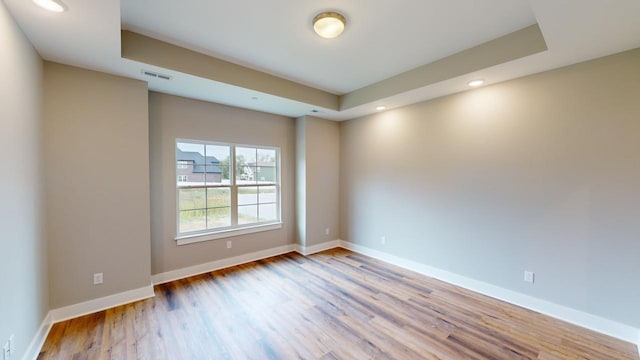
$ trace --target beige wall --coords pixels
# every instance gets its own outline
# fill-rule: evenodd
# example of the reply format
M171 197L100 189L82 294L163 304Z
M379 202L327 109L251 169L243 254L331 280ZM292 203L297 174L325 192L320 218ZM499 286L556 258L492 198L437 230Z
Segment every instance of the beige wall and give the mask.
M296 242L304 247L306 243L306 211L307 209L306 196L306 118L307 117L303 116L296 119L296 131L295 129L296 139L295 143L296 149L296 169L295 173L296 179L296 195L295 199L296 209Z
M48 297L46 267L46 246L44 238L43 220L42 115L42 61L5 8L4 2L0 2L0 85L0 165L0 286L0 349L11 335L15 335L16 351L12 358L21 359L48 310Z
M343 239L636 327L640 326L640 283L637 278L640 266L640 49L613 56L341 123L341 235ZM522 281L524 269L536 272L536 282L533 286ZM380 236L386 236L386 245L381 245Z
M297 172L298 220L299 232L298 242L302 245L308 247L339 238L339 198L340 126L338 122L331 121L310 116L304 116L296 120ZM328 228L330 233L325 234Z
M148 111L146 83L58 64L46 62L44 78L45 99L44 103L45 117L46 207L49 260L50 306L56 308L150 285L149 174ZM92 285L92 274L104 272L104 284Z
M294 244L295 234L295 123L294 119L173 96L151 92L149 98L150 124L152 247L152 273L156 274L287 244ZM281 151L282 219L284 226L280 229L185 245L176 246L176 199L175 176L175 142L177 138L279 147ZM233 248L226 249L226 240L233 240Z

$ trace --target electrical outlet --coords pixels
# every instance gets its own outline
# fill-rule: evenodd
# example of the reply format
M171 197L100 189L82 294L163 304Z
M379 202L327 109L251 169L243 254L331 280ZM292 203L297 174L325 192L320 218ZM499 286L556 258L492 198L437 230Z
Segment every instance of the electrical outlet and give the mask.
M325 234L327 237L330 233L330 228L326 228L325 230Z
M227 249L231 249L232 247L232 241L227 241L226 243L226 247Z
M380 241L381 244L384 245L386 244L386 236L381 236Z
M530 283L534 283L535 276L534 272L528 271L524 271L524 281Z
M94 285L98 285L103 283L103 273L96 273L94 274L93 275L93 283Z

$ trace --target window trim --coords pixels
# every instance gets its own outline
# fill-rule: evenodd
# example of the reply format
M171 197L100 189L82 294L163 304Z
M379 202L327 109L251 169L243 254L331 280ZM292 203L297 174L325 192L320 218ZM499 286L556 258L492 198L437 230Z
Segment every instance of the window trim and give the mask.
M185 235L178 236L175 238L177 245L183 245L213 240L220 239L266 231L281 229L283 224L282 222L275 223L271 222L258 225L246 226L239 228L227 228L224 230L220 230L213 232Z
M235 225L213 229L206 229L180 233L180 219L179 192L180 188L177 180L177 176L174 176L175 188L175 209L176 235L174 239L178 245L182 245L260 232L274 230L282 228L282 197L281 174L281 148L272 146L258 145L199 140L180 138L176 138L174 143L173 160L174 164L177 164L176 148L179 142L208 145L230 146L230 158L234 160L229 162L229 185L223 185L201 186L204 188L229 188L231 193L230 205L231 211L231 221L236 223ZM238 185L235 172L236 163L235 159L237 147L244 147L260 149L271 149L276 151L276 181L272 184L259 184L257 179L255 184L246 184ZM237 200L237 191L239 187L254 186L274 186L276 189L276 208L277 220L272 220L238 225L237 220L238 205ZM182 186L182 188L189 188L189 186ZM177 172L177 168L173 171Z

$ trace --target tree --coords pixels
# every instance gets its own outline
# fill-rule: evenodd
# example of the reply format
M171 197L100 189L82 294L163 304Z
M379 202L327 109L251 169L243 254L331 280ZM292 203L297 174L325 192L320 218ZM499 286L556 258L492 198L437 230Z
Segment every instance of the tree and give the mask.
M222 173L222 179L229 179L229 171L230 173L229 164L229 159L228 155L225 159L221 160L220 161L220 166Z

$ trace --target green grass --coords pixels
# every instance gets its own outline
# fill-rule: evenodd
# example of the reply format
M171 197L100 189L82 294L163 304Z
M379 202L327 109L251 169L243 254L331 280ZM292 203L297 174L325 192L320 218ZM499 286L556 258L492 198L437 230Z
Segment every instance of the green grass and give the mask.
M179 189L179 228L180 233L229 226L231 225L231 193L229 188L217 188L199 189ZM251 187L238 187L238 194L246 195L257 194L259 188L260 194L272 194L276 192L276 186L264 186L260 187L255 186ZM238 214L238 224L245 224L266 220L268 219L256 219L255 217L242 214Z

